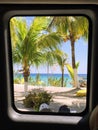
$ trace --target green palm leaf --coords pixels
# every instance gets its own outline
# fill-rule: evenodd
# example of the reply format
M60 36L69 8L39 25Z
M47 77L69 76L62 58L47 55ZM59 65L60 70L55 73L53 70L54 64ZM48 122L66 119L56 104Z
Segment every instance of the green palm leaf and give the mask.
M74 80L74 71L71 65L70 64L66 64L67 69L72 79Z

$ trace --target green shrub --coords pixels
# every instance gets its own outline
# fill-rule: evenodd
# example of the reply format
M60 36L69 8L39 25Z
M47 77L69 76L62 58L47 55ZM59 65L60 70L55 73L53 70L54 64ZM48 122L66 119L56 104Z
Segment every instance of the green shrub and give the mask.
M14 84L24 84L24 78L15 78L14 80Z
M48 93L45 91L44 92L36 93L35 92L33 93L30 92L28 95L28 97L27 95L23 101L24 105L29 108L32 108L38 111L39 110L39 106L43 103L45 103L49 104L50 102L51 100L52 102L52 96Z
M31 107L33 108L34 107L34 103L33 99L36 97L36 93L32 94L30 93L29 95L28 93L28 97L27 95L23 101L24 105L28 108L32 108Z
M62 78L49 77L48 80L48 82L50 86L61 87L62 83L61 85L62 79ZM64 79L64 86L68 85L67 84L68 78Z

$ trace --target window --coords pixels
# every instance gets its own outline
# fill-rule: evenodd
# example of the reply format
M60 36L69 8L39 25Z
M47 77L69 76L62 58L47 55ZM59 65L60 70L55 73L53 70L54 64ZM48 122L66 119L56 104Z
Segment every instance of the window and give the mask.
M13 76L13 83L14 91L13 93L15 106L18 110L23 112L28 111L38 112L45 111L56 113L80 113L84 111L86 107L87 100L86 96L87 92L88 58L88 49L89 45L88 41L89 37L89 21L86 16L78 15L65 15L59 16L45 15L47 16L42 15L38 16L38 15L31 16L27 15L20 15L18 16L13 16L10 20L9 25L10 23L10 35L12 52Z

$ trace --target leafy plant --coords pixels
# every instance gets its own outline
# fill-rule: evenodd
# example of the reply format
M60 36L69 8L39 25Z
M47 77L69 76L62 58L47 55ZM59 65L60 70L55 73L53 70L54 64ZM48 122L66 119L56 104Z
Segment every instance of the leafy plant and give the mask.
M49 104L50 102L51 100L52 102L52 96L48 93L45 91L44 92L36 93L35 92L33 93L30 92L28 95L28 97L27 95L23 101L24 105L29 108L32 108L38 111L39 110L39 106L43 103L45 103Z
M62 78L58 78L60 79L53 77L49 77L48 80L48 82L50 86L61 87ZM64 86L66 87L68 79L66 79L68 78L64 79Z
M77 96L81 97L86 96L87 90L85 88L84 90L80 90L76 92L76 96Z

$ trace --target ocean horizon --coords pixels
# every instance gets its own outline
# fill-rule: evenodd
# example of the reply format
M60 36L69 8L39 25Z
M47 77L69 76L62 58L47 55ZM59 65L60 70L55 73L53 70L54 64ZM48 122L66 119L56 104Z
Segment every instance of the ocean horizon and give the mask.
M37 78L38 74L41 81L46 83L47 81L48 83L48 78L52 78L59 79L62 77L62 74L54 74L48 73L50 74L42 73L31 73L29 77L34 80L36 80L36 76ZM67 85L68 87L72 87L72 85L70 84L72 80L69 74L64 74L64 80L67 80ZM78 80L87 80L87 74L78 74ZM20 73L14 73L14 79L17 78L21 78L19 79L23 78L23 75Z

